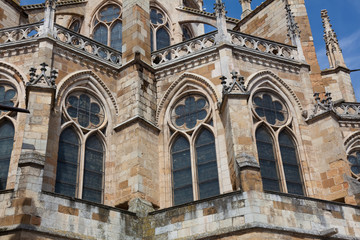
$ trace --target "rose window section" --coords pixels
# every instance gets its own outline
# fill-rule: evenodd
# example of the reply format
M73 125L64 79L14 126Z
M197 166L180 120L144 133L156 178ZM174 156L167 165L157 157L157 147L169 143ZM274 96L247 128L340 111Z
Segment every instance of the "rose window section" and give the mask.
M17 99L17 91L12 87L8 85L0 85L0 105L6 106L9 107L14 107L16 103ZM9 111L4 110L0 110L0 116Z
M262 119L266 121L270 124L273 125L280 125L284 124L287 120L288 116L288 112L286 108L282 103L281 100L274 96L268 93L261 93L256 95L253 99L253 103L256 114Z
M172 111L172 122L175 127L182 130L190 130L206 120L206 118L209 112L209 104L207 100L201 96L193 95L184 98L178 102Z
M82 127L90 129L100 127L104 121L104 111L102 107L98 101L93 97L87 94L83 93L76 93L78 94L73 94L68 97L66 101L66 110L69 116Z
M354 152L354 153L348 156L348 160L350 164L351 170L355 175L359 176L360 174L360 152Z

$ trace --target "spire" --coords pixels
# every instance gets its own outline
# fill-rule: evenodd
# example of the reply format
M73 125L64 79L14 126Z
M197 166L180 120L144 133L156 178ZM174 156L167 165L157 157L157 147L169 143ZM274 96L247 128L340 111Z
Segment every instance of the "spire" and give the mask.
M56 8L56 4L57 0L46 0L45 3L44 26L43 24L42 35L52 35L54 30L55 16Z
M292 45L293 45L297 47L298 55L299 60L304 61L305 61L305 57L303 51L301 43L300 34L301 32L296 22L290 6L288 2L286 0L285 5L286 15L288 32L287 36L291 39Z
M322 9L321 14L324 30L324 38L326 46L327 54L330 66L330 68L336 68L340 66L343 67L347 68L343 58L342 51L338 42L337 36L330 23L330 21L327 10L323 10Z
M252 9L251 11L251 4L252 0L239 0L240 3L242 7L242 13L241 17L242 19L251 13Z
M214 8L217 20L217 26L218 32L216 35L215 39L216 43L225 42L230 42L230 35L227 30L226 17L225 4L221 1L223 0L216 0L216 3L214 4Z

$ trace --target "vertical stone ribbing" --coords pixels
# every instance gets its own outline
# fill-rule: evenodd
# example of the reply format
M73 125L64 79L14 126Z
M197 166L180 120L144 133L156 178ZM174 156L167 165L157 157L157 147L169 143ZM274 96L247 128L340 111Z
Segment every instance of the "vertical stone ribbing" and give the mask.
M123 0L123 45L122 49L123 55L123 63L126 63L134 59L136 52L139 52L143 61L150 64L151 60L150 29L150 7L149 0Z

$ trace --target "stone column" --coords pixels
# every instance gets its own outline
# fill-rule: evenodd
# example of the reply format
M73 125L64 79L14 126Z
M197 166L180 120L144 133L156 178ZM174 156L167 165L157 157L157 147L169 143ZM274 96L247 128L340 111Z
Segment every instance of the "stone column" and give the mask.
M136 52L140 52L140 59L149 64L151 63L150 24L150 7L149 0L123 0L123 37L122 56L124 64L134 59Z
M43 175L45 163L45 156L47 155L48 147L48 141L50 129L50 120L51 112L54 102L55 93L56 89L55 84L56 72L52 71L49 76L46 75L47 65L43 62L40 75L35 74L37 70L34 68L29 69L31 78L26 88L27 109L29 109L30 113L27 117L24 130L23 144L20 157L15 190L20 192L28 192L27 196L41 192L42 189Z
M226 138L228 150L228 155L230 158L230 165L233 169L232 174L232 182L235 182L236 188L245 191L255 190L262 191L263 189L259 165L257 159L257 152L255 143L252 132L252 115L251 110L248 106L249 93L245 89L243 77L237 77L235 72L232 72L233 76L233 82L228 86L224 78L222 83L224 88L223 93L224 97L221 107L221 114L223 123L226 130Z

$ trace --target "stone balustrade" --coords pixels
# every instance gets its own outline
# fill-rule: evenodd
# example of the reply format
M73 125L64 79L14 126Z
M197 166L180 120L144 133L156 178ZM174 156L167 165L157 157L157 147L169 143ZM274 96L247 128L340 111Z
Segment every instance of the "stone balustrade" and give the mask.
M0 44L12 43L17 42L25 41L30 39L34 39L39 37L40 27L44 24L42 23L34 23L36 24L31 24L20 26L9 28L0 29Z
M88 54L93 55L97 57L117 65L121 65L121 52L118 51L112 48L97 42L93 40L75 32L56 24L55 29L54 38L62 42L78 49Z
M250 50L255 52L290 60L298 60L298 53L296 47L272 41L252 36L238 32L234 31L228 30L231 36L231 45L237 48ZM154 67L159 66L174 60L185 58L215 46L216 45L215 38L217 31L212 32L184 42L170 46L166 48L156 51L152 53L152 63Z
M270 55L293 60L298 60L297 48L293 46L287 45L272 41L256 37L235 31L228 30L231 36L232 43L234 46L253 50L253 51L263 53L267 55Z
M354 103L342 103L338 105L334 106L335 111L339 116L347 118L359 118L360 116L360 103L356 103L358 102Z
M102 44L59 25L55 24L54 30L52 36L53 38L62 43L66 45L71 46L75 49L83 53L100 59L103 61L109 62L116 65L121 65L121 61L122 53L112 48ZM35 40L42 37L42 32L43 22L31 24L10 28L0 29L0 44L5 44L19 43L31 40ZM51 37L51 36L47 35L47 37Z
M215 37L216 31L215 31L183 42L179 44L176 44L166 48L156 51L152 53L152 62L153 66L156 66L164 64L172 60L180 59L200 52L215 46Z

